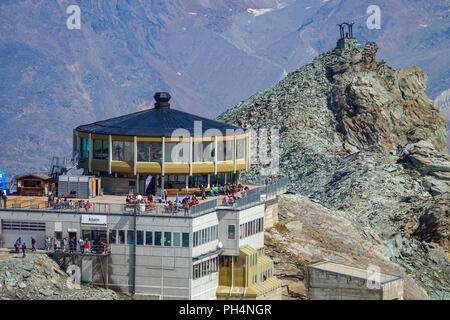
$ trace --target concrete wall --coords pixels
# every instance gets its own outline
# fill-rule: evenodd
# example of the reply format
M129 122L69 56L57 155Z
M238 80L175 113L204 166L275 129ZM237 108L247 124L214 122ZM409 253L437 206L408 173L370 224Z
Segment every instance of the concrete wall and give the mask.
M219 223L219 238L223 245L223 254L230 255L239 255L239 215L237 211L222 209L217 210L217 215ZM235 239L228 239L228 225L235 225Z
M385 300L392 300L396 299L399 300L403 300L403 295L404 289L403 284L403 280L398 280L394 281L391 281L387 283L382 284L382 299Z
M264 224L264 227L266 230L271 228L276 224L277 224L279 220L278 217L278 201L277 197L270 199L265 202Z
M308 298L312 300L370 300L393 299L395 298L402 299L403 295L403 280L399 279L383 285L378 289L370 289L367 285L367 280L350 276L350 275L341 274L309 267L305 279L306 286L308 289ZM384 290L386 290L386 294L383 294Z
M83 256L84 263L79 263L80 268L85 269L84 278L90 280L90 272L94 283L102 286L107 279L110 288L129 293L134 287L136 293L150 299L216 299L215 293L218 283L218 273L214 272L201 278L193 280L192 274L193 264L199 262L198 257L202 259L210 259L218 255L217 249L219 240L224 244L224 253L238 255L240 246L248 244L255 248L264 246L264 232L239 240L239 224L264 216L264 204L240 211L222 210L194 217L174 216L156 216L144 215L136 217L136 230L143 231L152 231L189 233L189 247L177 247L151 246L143 245L111 244L111 256L100 258ZM45 222L47 236L54 236L55 230L62 231L62 237L68 237L68 229L77 229L77 238L81 236L81 214L71 213L60 213L49 211L35 211L19 210L12 211L0 210L0 219L30 221ZM109 214L107 230L134 230L134 215ZM193 232L206 228L218 224L219 239L193 248ZM228 240L228 224L235 224L235 240ZM91 227L106 230L101 226L91 225ZM134 252L137 256L134 263Z

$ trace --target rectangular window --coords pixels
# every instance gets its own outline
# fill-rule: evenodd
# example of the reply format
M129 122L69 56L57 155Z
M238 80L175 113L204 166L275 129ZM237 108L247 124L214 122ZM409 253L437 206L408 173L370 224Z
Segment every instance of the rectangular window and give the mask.
M135 242L135 237L134 230L128 230L127 233L127 244L134 244Z
M149 231L146 231L146 237L145 244L148 245L153 245L153 232Z
M168 246L170 247L172 243L171 236L171 232L164 232L164 246Z
M225 146L225 160L233 160L234 154L234 142L233 140L229 140L224 142Z
M139 245L143 245L144 244L143 240L144 242L144 231L139 231L138 229L137 234L137 243L135 244Z
M181 243L180 234L179 232L174 232L173 235L173 246L176 247L180 247Z
M160 232L155 232L155 246L161 246L162 242L161 243L162 233Z
M123 161L124 157L124 145L123 141L113 141L113 160L122 161Z
M222 141L218 140L217 143L217 161L222 161L224 160L225 150L224 141Z
M165 143L165 162L189 162L189 143L183 142L173 142L169 143Z
M202 152L204 162L210 162L214 161L215 156L214 143L215 142L203 142L203 154Z
M89 139L87 138L82 138L81 141L81 159L82 161L89 158L89 148L90 150L89 143Z
M108 159L109 154L109 150L108 145L109 147L109 141L105 140L94 140L93 149L93 158L95 159L104 160Z
M203 230L201 230L202 235L202 239L201 243L203 244L206 243L206 233L204 228Z
M55 238L58 240L62 240L62 232L55 232Z
M203 146L202 142L194 142L193 145L193 162L202 162L203 156L203 150L202 146Z
M228 239L233 240L235 239L235 225L228 225Z
M182 233L182 246L185 247L189 247L189 233Z
M134 160L134 143L132 142L124 142L124 146L123 161L129 162L133 162Z
M158 162L162 160L162 144L158 142L151 142L150 145L150 161L154 162Z
M236 151L237 155L236 157L237 159L241 159L245 158L245 139L238 139L236 142L236 146L237 150Z
M107 243L112 244L116 244L116 230L109 230L109 242Z
M199 265L197 264L193 266L193 279L198 279L199 277Z
M137 145L138 150L137 151L137 161L140 162L149 162L150 160L150 143L148 142L138 142Z
M125 231L123 230L119 230L118 232L119 244L125 244Z

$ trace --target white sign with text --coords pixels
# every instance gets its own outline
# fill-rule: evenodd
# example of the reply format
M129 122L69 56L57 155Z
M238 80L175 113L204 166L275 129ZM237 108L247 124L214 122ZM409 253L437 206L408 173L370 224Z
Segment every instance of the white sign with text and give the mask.
M101 215L82 215L81 218L81 223L84 224L107 225L107 216Z

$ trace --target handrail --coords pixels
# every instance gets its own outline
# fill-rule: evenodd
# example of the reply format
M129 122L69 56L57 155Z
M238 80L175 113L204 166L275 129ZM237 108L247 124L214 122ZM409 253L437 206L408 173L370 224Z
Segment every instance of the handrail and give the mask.
M265 194L267 199L272 196L286 191L287 183L287 178L277 179L275 183L269 186L257 187L249 190L241 191L235 194L236 199L226 197L226 202L222 199L214 199L200 203L185 209L183 205L179 206L160 203L133 203L122 204L70 201L59 203L49 208L46 200L25 200L21 199L13 200L9 200L8 208L1 208L1 210L20 210L35 211L39 212L43 210L60 213L87 214L133 214L135 210L137 214L189 216L198 216L215 210L218 208L229 208L235 210L242 210L262 202L261 195ZM87 202L90 205L86 206Z

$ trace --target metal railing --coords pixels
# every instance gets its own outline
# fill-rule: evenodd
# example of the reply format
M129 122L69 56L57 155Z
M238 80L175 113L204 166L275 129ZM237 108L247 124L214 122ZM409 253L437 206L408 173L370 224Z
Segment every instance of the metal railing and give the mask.
M287 190L288 179L283 177L284 178L278 178L274 183L269 185L265 185L264 188L263 192L266 196L266 198L269 198L286 192Z
M286 192L288 179L281 178L269 186L258 187L236 193L235 195L236 199L225 197L226 201L220 198L202 202L196 205L192 206L187 210L181 205L158 203L131 203L123 204L82 202L78 201L72 201L60 202L52 206L48 206L48 202L44 200L10 200L6 210L35 211L40 211L45 210L60 213L85 214L134 214L138 214L192 216L196 216L225 207L240 210L250 207L262 202L261 195L265 194L267 199L272 196Z
M91 244L89 249L84 248L84 245L81 249L79 245L80 244L78 244L73 247L71 249L69 245L66 245L65 249L64 247L60 245L59 244L55 250L53 243L50 246L45 249L43 249L49 253L58 254L68 254L66 255L75 254L88 254L86 255L93 254L108 254L111 252L111 248L109 244L104 244L92 245Z

